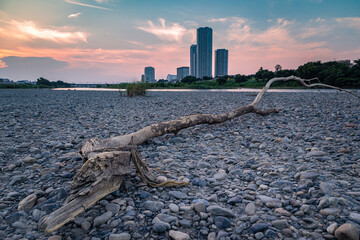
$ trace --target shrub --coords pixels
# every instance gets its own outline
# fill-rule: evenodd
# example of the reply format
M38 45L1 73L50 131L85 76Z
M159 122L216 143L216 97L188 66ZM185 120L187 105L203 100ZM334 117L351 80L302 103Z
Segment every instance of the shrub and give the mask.
M126 88L127 95L130 97L137 96L145 96L146 94L146 88L147 90L146 84L142 83L131 83L133 84L128 84Z

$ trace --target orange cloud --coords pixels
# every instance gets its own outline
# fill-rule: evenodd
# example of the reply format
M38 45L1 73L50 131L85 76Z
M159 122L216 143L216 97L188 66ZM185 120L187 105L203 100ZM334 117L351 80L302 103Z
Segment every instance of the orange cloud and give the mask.
M87 33L81 32L74 32L68 31L69 27L62 27L44 28L40 27L31 21L25 21L21 22L14 20L10 21L12 22L7 22L7 26L0 28L1 36L8 38L14 38L27 41L38 39L41 39L51 41L58 43L67 43L69 44L81 42L87 42Z
M4 61L0 60L0 68L4 68L8 67Z

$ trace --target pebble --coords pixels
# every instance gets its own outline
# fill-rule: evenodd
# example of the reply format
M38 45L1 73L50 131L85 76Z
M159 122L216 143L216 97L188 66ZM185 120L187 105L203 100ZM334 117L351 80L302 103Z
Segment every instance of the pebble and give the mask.
M210 206L206 208L206 211L216 216L234 217L232 216L234 216L233 212L231 210L227 209L217 206Z
M131 235L128 233L121 233L117 234L110 234L109 236L109 240L129 240L131 239Z
M355 222L359 224L360 224L360 214L355 212L350 212L349 214L349 218Z
M289 225L286 219L282 219L278 220L275 220L271 222L274 227L281 230L289 227Z
M177 199L185 199L187 198L187 194L182 192L176 191L169 191L169 195L170 195L176 198Z
M334 235L336 228L337 230L338 225L339 224L335 222L335 223L330 224L326 229L329 234Z
M171 203L170 202L169 207L170 211L175 213L179 212L179 206L175 204Z
M174 240L190 240L190 236L188 234L178 231L170 230L169 233L169 237Z
M29 195L19 202L18 207L18 211L23 211L23 210L25 211L31 209L35 204L37 200L37 195L35 194L31 194Z
M113 213L110 211L109 211L105 212L105 213L101 215L96 217L94 220L94 226L100 226L105 223L112 217Z
M153 212L155 212L159 211L164 208L164 204L163 202L159 202L153 201L147 200L149 201L145 201L144 206L144 208Z
M265 223L256 223L254 224L250 227L250 231L254 233L261 232L266 231L264 230L268 229L268 225Z
M214 239L225 240L248 239L334 239L339 224L350 223L358 229L360 185L356 178L359 172L359 150L360 136L356 127L346 128L346 123L357 123L360 115L353 98L344 94L304 92L295 93L266 93L266 101L261 101L261 109L275 107L284 109L279 113L263 117L253 114L243 115L240 122L236 120L214 125L201 125L182 130L175 135L170 134L151 139L137 147L149 168L170 171L165 173L153 172L158 181L173 180L191 182L186 187L170 188L163 187L155 188L149 187L136 173L134 168L124 178L120 189L108 195L55 232L61 239L84 238L91 240L108 239L127 231L132 239L170 239L170 231L180 231L195 239ZM149 92L149 98L131 98L119 97L118 92L96 92L31 90L0 90L0 110L0 117L3 121L0 127L0 155L1 172L0 177L0 239L48 239L48 235L36 228L40 218L59 208L64 202L70 191L71 181L82 165L82 159L77 152L86 140L96 137L103 139L135 131L151 124L197 113L222 113L247 104L253 100L252 93L224 92ZM26 210L17 211L19 202L31 194L38 196L35 204ZM105 212L111 212L108 219L98 220ZM261 230L252 231L258 224L266 224ZM33 99L35 92L38 98Z
M336 229L335 233L335 237L339 240L359 240L359 229L358 229L352 224L347 223L340 226L340 227Z
M256 208L255 204L251 203L248 203L245 208L245 212L246 214L251 216L255 214L256 210Z
M217 228L221 229L225 229L231 227L231 223L229 219L225 217L219 216L218 216L214 218L214 222Z

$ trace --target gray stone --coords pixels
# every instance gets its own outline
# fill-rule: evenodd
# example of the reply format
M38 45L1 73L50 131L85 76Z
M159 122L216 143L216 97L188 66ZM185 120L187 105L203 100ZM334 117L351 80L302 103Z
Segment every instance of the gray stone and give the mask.
M265 204L269 201L273 200L277 200L270 197L263 195L258 195L257 198L258 198Z
M220 169L214 176L215 179L218 180L225 180L227 177L227 175L225 171L226 170Z
M158 202L147 200L149 201L145 201L144 206L144 208L153 212L159 211L164 208L164 203L160 202Z
M264 236L265 235L261 232L257 232L255 235L255 238L258 240L263 238Z
M26 180L27 182L27 177L22 175L18 175L20 176L13 176L11 179L11 180L9 184L11 186L20 184L25 182Z
M304 179L308 179L315 180L318 176L319 178L319 173L312 171L304 171L306 172L301 172L300 175L300 180Z
M347 223L340 226L340 227L336 229L335 233L335 237L339 240L359 240L359 230L352 224Z
M282 206L282 202L279 200L271 200L267 202L266 201L266 206L270 208L281 208Z
M190 236L188 234L178 231L170 230L169 233L169 237L174 240L190 240Z
M306 157L316 157L325 156L326 154L325 152L321 151L310 151L312 152L308 152L305 156Z
M157 217L158 218L163 222L168 223L170 223L174 221L178 220L178 218L167 214L158 214Z
M320 213L321 214L325 216L334 215L336 216L340 214L341 210L337 208L325 208L321 210Z
M331 195L333 191L333 187L332 184L325 182L321 182L319 186L322 193L326 195Z
M26 163L36 163L37 161L37 159L29 156L23 159L25 160L22 160Z
M12 223L12 225L14 228L21 229L26 229L27 227L25 223L19 221L15 221L17 222Z
M165 224L161 223L155 223L152 228L154 232L161 233L166 232L167 228Z
M231 227L231 223L228 218L221 216L216 216L214 219L214 223L217 228L221 229L225 229Z
M360 224L360 214L355 212L350 212L349 217L350 219L359 224Z
M290 226L289 225L286 219L279 219L281 220L276 220L272 221L272 225L276 228L281 230L286 228Z
M112 217L113 213L109 211L108 211L103 214L99 216L94 219L94 226L100 226L105 223Z
M25 211L31 209L35 204L37 200L37 195L35 194L31 194L29 195L19 202L18 207L18 211Z
M169 203L169 207L170 211L175 213L179 212L179 206L175 204L171 203L170 205Z
M205 210L210 213L216 216L235 217L234 216L234 215L232 211L228 209L222 208L218 206L210 206Z
M336 228L337 230L338 225L339 224L335 222L333 223L326 228L328 229L326 229L329 234L334 235Z
M131 235L128 233L121 233L117 234L110 234L109 236L109 240L129 240L131 239Z
M257 223L253 224L250 228L250 231L254 233L265 231L267 228L268 230L268 225L265 223Z
M120 207L118 204L114 203L108 203L105 207L106 210L112 212L114 215L119 213Z
M187 198L187 194L179 191L169 191L169 195L170 195L178 199L185 199Z
M255 214L256 210L256 208L255 204L251 203L248 203L245 208L245 212L246 214L251 216Z
M200 213L201 212L205 212L206 208L205 204L203 202L199 202L195 204L194 203L194 208L196 212Z

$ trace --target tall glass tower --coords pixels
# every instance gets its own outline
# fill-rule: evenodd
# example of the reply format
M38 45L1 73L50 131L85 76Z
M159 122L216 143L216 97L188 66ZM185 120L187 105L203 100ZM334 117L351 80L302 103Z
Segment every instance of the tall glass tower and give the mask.
M197 60L196 77L198 78L202 78L205 76L212 77L212 29L208 27L202 27L197 29Z
M145 82L150 83L155 82L155 69L153 67L149 66L147 68L146 66L144 72L145 78Z
M216 50L215 51L215 77L221 76L228 75L228 50L224 49L218 49Z
M191 45L190 50L190 69L191 73L190 75L195 77L197 76L196 74L197 58L197 45Z

